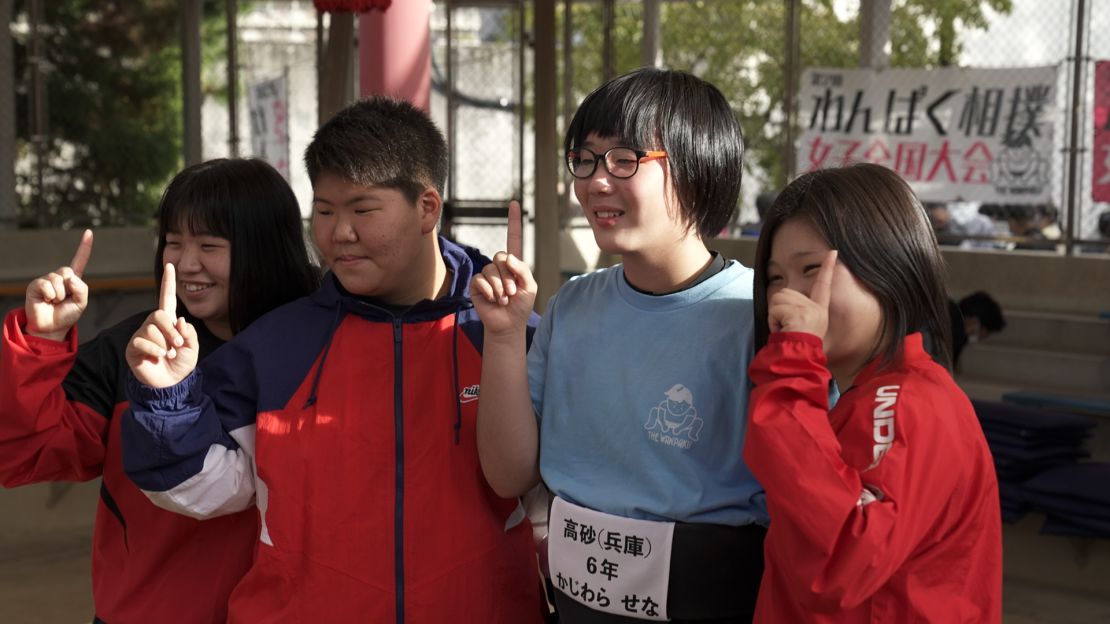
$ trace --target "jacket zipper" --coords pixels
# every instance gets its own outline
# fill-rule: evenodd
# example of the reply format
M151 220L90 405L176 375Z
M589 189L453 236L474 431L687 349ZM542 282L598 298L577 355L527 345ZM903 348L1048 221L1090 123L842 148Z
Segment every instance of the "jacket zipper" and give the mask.
M404 624L404 568L403 547L404 543L403 524L404 451L403 444L403 373L402 326L401 319L395 317L393 321L394 343L394 362L395 366L394 383L394 395L395 407L394 411L395 429L395 491L394 518L395 526L394 535L396 602L396 624Z

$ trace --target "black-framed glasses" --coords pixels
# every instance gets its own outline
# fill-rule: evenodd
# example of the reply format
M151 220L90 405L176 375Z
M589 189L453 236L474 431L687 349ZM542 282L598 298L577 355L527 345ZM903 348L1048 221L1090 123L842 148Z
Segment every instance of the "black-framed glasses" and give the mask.
M575 178L584 179L592 177L596 170L598 162L604 162L605 169L614 177L624 179L632 177L638 170L639 165L642 161L667 157L667 153L663 151L647 151L624 147L613 147L600 155L586 148L568 150L566 154L567 168Z

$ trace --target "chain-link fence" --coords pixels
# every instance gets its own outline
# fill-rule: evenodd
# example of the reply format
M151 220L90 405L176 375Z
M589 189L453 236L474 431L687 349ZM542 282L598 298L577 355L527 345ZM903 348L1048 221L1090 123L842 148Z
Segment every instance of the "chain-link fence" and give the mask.
M1110 3L1090 1L1085 3L1088 14L1081 18L1084 52L1080 56L1082 70L1079 77L1082 96L1079 101L1080 128L1078 149L1081 155L1075 207L1077 226L1074 231L1080 239L1091 242L1082 245L1081 250L1093 252L1110 253L1110 167L1110 144L1105 143L1110 129L1110 75L1106 72L1110 61L1110 40L1101 34L1110 31Z
M522 29L523 7L519 2L508 0L504 2L437 2L432 21L432 116L447 133L450 153L450 173L446 196L450 210L444 223L451 237L491 255L505 246L507 204L510 199L522 200L524 195L524 134Z
M11 3L10 47L14 57L13 88L0 96L0 110L12 103L17 133L14 143L17 206L4 205L0 215L13 211L20 227L57 227L112 226L150 223L165 183L182 167L183 126L182 119L181 3L167 0L136 4L107 3L96 7L73 1L24 0ZM237 58L230 57L227 10L231 3L206 0L196 28L201 32L202 158L261 155L251 144L255 134L249 109L251 89L263 82L282 79L288 139L284 155L264 155L288 176L303 206L307 206L311 191L299 157L316 127L317 18L311 3L272 1L250 3L234 21ZM229 90L229 62L235 62L237 90ZM228 112L235 105L235 124Z
M815 34L809 24L830 16L803 15L800 30L803 70L799 79L797 164L799 170L836 163L822 162L830 151L853 160L870 160L896 169L926 203L942 244L1056 251L1055 241L1065 236L1069 181L1076 151L1068 144L1070 51L1068 14L1029 2L982 1L946 6L908 1L844 4L834 22L857 33L858 50L841 57L839 65L823 62L827 54L818 50L829 41ZM854 115L860 111L874 113L874 126L868 131L850 129ZM826 117L843 103L848 128ZM845 69L863 66L875 71ZM861 95L867 104L857 107Z
M732 235L758 231L758 207L794 175L809 168L867 159L895 168L935 210L938 233L947 244L1062 251L1070 239L1076 252L1101 251L1099 221L1108 228L1107 205L1097 200L1099 183L1091 171L1102 171L1110 187L1110 144L1098 153L1094 144L1096 123L1107 125L1106 105L1095 101L1095 69L1098 58L1110 58L1110 43L1089 36L1110 21L1110 5L1088 1L988 0L948 3L908 0L819 2L574 0L560 3L558 18L564 119L560 131L582 97L606 78L652 62L697 74L718 86L731 102L746 136L745 184ZM571 229L585 227L574 197L567 195L563 223ZM871 116L867 124L857 123L852 135L844 131L853 112ZM831 89L815 89L814 80L836 79ZM816 69L847 70L814 75ZM1107 162L1101 169L1094 166L1098 157Z
M303 162L303 155L317 127L318 77L318 27L315 10L294 2L271 1L252 3L237 19L237 63L236 133L232 137L227 98L208 98L202 113L204 124L204 158L238 155L258 157L270 162L286 177L296 194L303 214L307 217L311 209L311 186ZM210 70L213 82L226 84L228 79L226 59L213 59ZM324 26L331 17L324 15L320 26Z
M939 174L941 182L911 180L923 200L944 204L957 235L992 233L1017 244L1030 238L1010 217L1027 214L1039 234L1083 252L1102 249L1110 215L1110 105L1099 95L1102 75L1110 84L1110 42L1096 35L1110 25L1110 3L1087 0L965 0L948 4L919 0L797 0L558 0L555 25L536 25L527 0L439 0L432 15L433 116L449 137L452 173L446 195L456 209L453 235L490 253L500 248L504 231L498 222L508 199L520 198L532 213L531 37L538 26L555 29L557 45L558 136L581 99L606 78L650 63L693 72L716 84L732 103L746 135L745 181L736 220L727 233L736 236L758 222L757 204L813 163L817 105L823 107L821 139L837 138L829 125L829 105L874 115L873 127L852 156L888 162L905 176ZM24 0L12 4L18 217L21 226L60 227L146 222L165 182L181 164L179 9L175 2L153 2L123 10L111 4L98 13L85 12L80 3ZM311 136L318 48L313 10L306 2L253 2L239 17L238 142L218 119L227 117L223 2L204 2L205 157L250 152L249 86L283 76L290 94L289 173L302 204L309 204L299 156ZM1001 175L1019 179L1019 193L985 195L968 186L970 167L994 160ZM911 140L886 130L891 117L917 119L917 127L944 126L949 135ZM577 239L586 226L563 172L561 224ZM843 70L843 89L822 102L814 70ZM973 78L949 79L942 68L958 68ZM852 109L856 91L876 99ZM1017 112L1035 121L1014 131ZM991 230L970 231L971 221L986 223ZM863 66L887 70L848 75ZM990 72L1008 72L999 83Z

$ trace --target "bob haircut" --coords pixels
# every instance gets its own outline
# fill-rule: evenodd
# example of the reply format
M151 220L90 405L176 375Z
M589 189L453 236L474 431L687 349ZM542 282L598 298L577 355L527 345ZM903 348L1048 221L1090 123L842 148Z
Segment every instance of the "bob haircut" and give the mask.
M300 210L295 196L288 184L273 167L259 159L215 159L188 167L175 176L162 195L158 215L158 241L155 262L155 277L160 284L164 271L163 260L167 234L187 231L193 235L211 235L226 239L230 242L229 319L232 332L237 333L265 313L278 306L311 293L319 285L319 272L310 262L303 232Z
M754 297L756 320L756 350L767 344L770 332L768 323L767 268L774 236L782 223L799 218L808 220L831 248L838 251L838 258L878 301L882 311L881 338L869 360L881 354L884 366L901 361L902 337L917 331L927 331L934 339L934 356L941 365L951 370L951 325L945 281L946 271L926 212L908 185L892 170L878 165L863 163L845 167L819 170L802 175L784 189L771 208L758 240L755 260Z
M566 132L564 150L569 151L581 147L589 135L615 139L626 147L666 151L668 167L680 208L682 219L704 239L713 237L727 225L737 207L743 170L743 140L740 126L726 99L715 86L689 73L653 68L641 68L608 81L587 96L578 108Z
M413 205L426 188L433 187L442 197L448 169L448 157L446 141L427 113L404 101L378 96L355 102L340 111L317 130L305 153L305 164L311 182L314 187L320 175L330 173L361 186L380 186L400 190Z

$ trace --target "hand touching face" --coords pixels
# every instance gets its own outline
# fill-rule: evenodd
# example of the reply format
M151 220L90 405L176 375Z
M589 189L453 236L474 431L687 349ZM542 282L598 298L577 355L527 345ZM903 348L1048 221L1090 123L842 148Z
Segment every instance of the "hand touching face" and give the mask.
M846 267L813 225L806 218L795 218L782 223L774 234L767 269L768 325L771 331L802 331L822 338L830 370L854 373L870 359L881 339L882 313L878 300Z
M829 309L834 269L836 265L837 252L829 249L816 269L811 265L804 265L802 275L815 274L811 287L805 290L795 290L782 284L786 281L778 276L769 281L768 306L768 321L771 332L794 331L810 333L824 340L829 324Z

